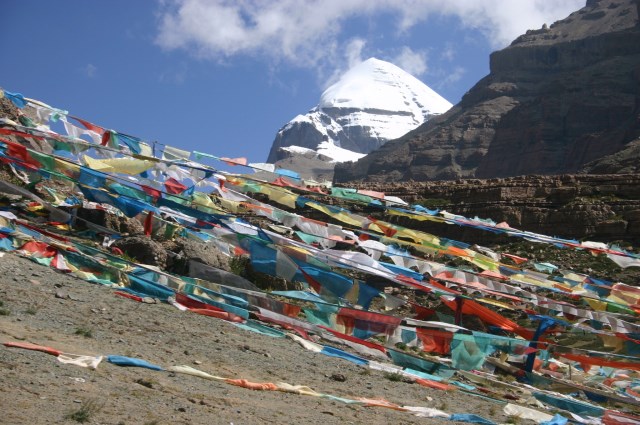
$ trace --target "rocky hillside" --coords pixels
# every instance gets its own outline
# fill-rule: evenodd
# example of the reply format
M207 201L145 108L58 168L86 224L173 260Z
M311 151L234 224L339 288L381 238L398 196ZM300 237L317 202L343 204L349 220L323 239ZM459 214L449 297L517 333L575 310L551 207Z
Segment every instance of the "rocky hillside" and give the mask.
M437 208L468 217L492 218L496 222L505 221L514 228L569 238L594 240L610 242L615 241L631 242L637 247L640 243L640 174L617 174L613 175L585 175L531 176L484 180L476 179L467 179L448 182L376 183L361 183L355 186L361 189L381 191L388 195L394 195L413 203L418 203L433 209ZM421 229L445 237L475 243L492 243L509 241L505 236L497 237L488 232L483 232L470 228L421 222ZM414 227L419 223L410 223Z
M0 253L0 341L44 344L68 352L95 356L108 354L133 355L164 367L182 364L208 371L214 375L265 382L285 381L308 386L319 392L344 397L380 398L464 413L470 411L500 423L508 421L500 405L458 391L452 392L428 388L380 371L373 371L343 360L308 351L286 338L275 338L242 329L226 321L178 310L166 303L138 303L114 295L114 291L101 285L91 284L12 254ZM273 391L253 391L237 386L187 375L136 368L117 367L104 360L96 370L59 362L55 357L43 353L0 346L0 398L3 408L3 424L171 424L197 425L212 424L268 424L292 421L303 424L424 424L425 419L401 411L338 402L330 399ZM450 420L428 419L434 425L454 424Z
M336 167L336 181L369 180L373 181L440 180L462 178L488 178L535 174L551 174L574 173L584 170L594 172L636 172L638 160L637 141L640 137L640 26L638 21L640 2L636 0L590 0L584 8L547 27L529 31L515 40L508 48L492 53L490 60L490 74L481 80L448 112L428 122L401 138L390 142L354 164Z

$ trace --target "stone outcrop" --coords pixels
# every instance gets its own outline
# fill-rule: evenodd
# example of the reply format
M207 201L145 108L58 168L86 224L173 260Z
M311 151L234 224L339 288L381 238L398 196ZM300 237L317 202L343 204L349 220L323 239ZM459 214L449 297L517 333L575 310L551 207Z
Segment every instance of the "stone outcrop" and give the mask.
M321 143L327 140L331 137L337 140L343 139L344 132L341 129L337 132L332 129L327 130L328 134L323 134L317 127L313 121L302 121L289 123L279 130L272 144L267 160L266 162L275 163L291 154L285 151L280 148L295 145L310 149L315 149ZM325 118L320 112L314 111L318 116L318 121L330 123L332 118Z
M76 213L78 219L74 225L80 229L89 229L89 223L95 224L126 236L140 236L144 234L144 228L140 221L134 218L128 218L125 216L119 216L102 209L98 209L78 208Z
M125 237L117 240L110 246L113 248L117 248L130 257L141 263L163 268L166 266L167 258L167 252L164 248L161 243L157 242L146 236L133 236L129 237Z
M4 97L0 97L0 117L7 118L17 122L19 117L18 110L11 102L10 100Z
M278 159L275 163L276 167L296 171L303 179L319 181L321 182L325 181L332 182L335 164L330 158L311 150L307 152L301 153L292 152L285 150L278 150ZM262 178L266 180L272 179L272 173L264 174L258 172L256 178Z
M461 178L488 178L535 174L552 174L575 173L589 168L611 172L627 171L639 151L629 145L640 139L640 25L638 20L640 5L638 0L587 1L587 6L547 28L528 32L517 39L508 47L490 55L490 74L481 80L448 112L431 120L399 139L390 142L355 163L337 166L334 179L339 182L359 180L381 181L432 180L447 180ZM614 156L620 151L626 151L622 159ZM606 166L597 162L607 157Z
M230 271L229 256L220 251L215 245L200 242L180 237L162 242L163 247L167 252L168 261L167 262L168 270L174 273L188 275L189 263L193 261L209 266L226 271Z
M594 174L631 173L640 173L640 139L638 139L626 145L624 149L613 154L594 161L586 165L583 170L584 172Z
M610 242L620 240L640 245L640 174L584 175L534 176L491 179L487 180L467 179L448 182L360 183L357 188L384 192L388 195L398 196L412 203L419 203L432 208L438 208L468 217L489 218L497 222L505 221L514 228L560 237ZM418 226L423 230L445 237L477 243L501 242L507 238L497 238L488 232L475 230L471 228L412 221L411 228ZM410 225L402 219L399 224Z

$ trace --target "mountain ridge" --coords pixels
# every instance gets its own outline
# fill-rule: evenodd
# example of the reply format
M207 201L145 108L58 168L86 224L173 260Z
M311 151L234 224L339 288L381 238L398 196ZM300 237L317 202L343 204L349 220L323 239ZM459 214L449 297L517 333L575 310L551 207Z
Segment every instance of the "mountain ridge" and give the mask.
M638 22L640 3L636 0L614 1L587 1L587 6L548 27L529 31L515 40L508 48L490 54L491 72L467 92L459 103L444 114L429 121L401 138L391 141L354 164L336 166L335 182L363 180L378 181L389 180L454 180L460 178L487 178L534 174L558 174L579 172L589 164L621 151L640 136L640 26Z

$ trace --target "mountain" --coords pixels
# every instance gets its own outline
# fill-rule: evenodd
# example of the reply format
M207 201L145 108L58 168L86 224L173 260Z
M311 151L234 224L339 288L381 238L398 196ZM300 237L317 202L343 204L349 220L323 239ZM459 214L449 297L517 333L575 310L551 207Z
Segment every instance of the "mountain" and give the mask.
M325 156L321 161L340 162L356 160L375 149L383 145L386 141L400 137L432 117L447 111L452 105L425 84L393 64L374 58L370 58L347 71L338 81L323 92L318 105L305 114L297 116L279 130L272 145L267 161L272 163L291 158L303 153L308 157L315 153Z
M534 174L559 174L595 170L610 172L629 172L640 160L637 141L640 137L640 26L638 21L640 0L589 0L585 7L548 27L529 31L515 40L508 48L490 54L490 73L467 92L460 102L446 113L431 120L405 136L390 142L355 163L336 166L335 181L340 182L359 180L382 181L417 181L468 178L490 178Z

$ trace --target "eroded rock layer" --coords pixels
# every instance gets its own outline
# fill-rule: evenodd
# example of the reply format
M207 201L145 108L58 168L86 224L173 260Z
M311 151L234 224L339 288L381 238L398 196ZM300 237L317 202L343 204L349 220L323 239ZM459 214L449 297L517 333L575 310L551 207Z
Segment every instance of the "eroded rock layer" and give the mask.
M412 203L419 203L432 208L438 208L469 217L490 218L497 222L505 221L514 228L567 238L596 240L609 242L623 240L637 246L640 242L640 174L618 174L614 175L582 175L534 176L491 179L487 180L469 179L448 182L360 183L357 188L384 192L388 195L398 196ZM420 222L421 229L445 237L477 243L500 241L491 234L471 228ZM416 226L417 222L412 222L412 227Z
M461 178L488 178L535 174L562 174L594 169L609 172L629 172L640 159L632 144L640 138L640 25L638 20L639 0L603 0L587 2L587 6L547 28L528 32L517 39L508 47L490 55L490 74L478 82L449 112L433 119L399 139L390 142L353 164L338 165L335 180L341 182L359 180L381 181L432 180L447 180Z

